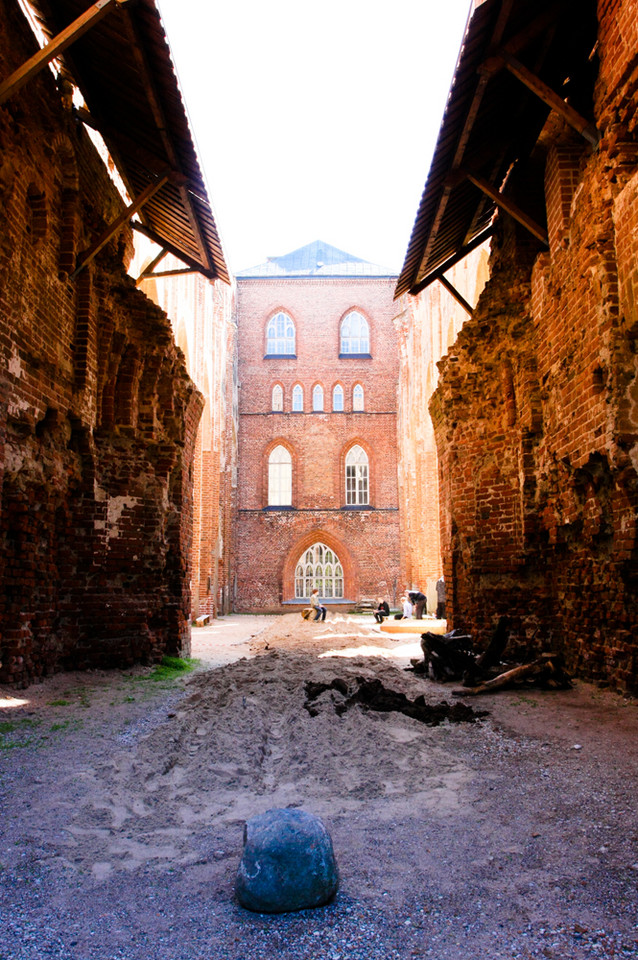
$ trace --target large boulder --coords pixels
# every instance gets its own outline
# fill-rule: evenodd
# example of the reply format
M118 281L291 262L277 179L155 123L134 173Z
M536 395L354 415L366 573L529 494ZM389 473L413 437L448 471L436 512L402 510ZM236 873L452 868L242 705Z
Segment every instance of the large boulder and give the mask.
M252 911L266 913L278 913L318 907L328 902L335 895L338 885L338 874L330 835L321 820L312 814L300 810L274 809L247 820L244 832L244 849L236 880L236 896L242 906Z

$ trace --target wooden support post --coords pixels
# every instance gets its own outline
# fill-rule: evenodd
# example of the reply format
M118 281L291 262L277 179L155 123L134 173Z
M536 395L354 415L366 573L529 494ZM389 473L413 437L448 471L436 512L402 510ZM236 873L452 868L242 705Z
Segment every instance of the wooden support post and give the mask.
M446 277L440 274L437 279L451 295L467 312L471 317L473 314L473 309L460 293Z
M0 104L4 103L7 99L20 89L31 77L35 75L110 11L127 0L98 0L94 4L27 61L4 81L0 85Z
M145 204L170 178L170 174L166 173L157 180L149 184L142 192L106 229L103 233L89 248L84 254L82 259L69 279L74 279L83 268L89 263L131 216Z
M526 67L515 57L506 50L502 50L500 54L508 70L515 76L529 89L552 109L565 119L567 123L596 148L600 138L597 128L567 103L552 89Z
M521 224L538 239L546 245L548 245L548 240L546 231L530 217L516 204L502 193L482 178L466 171L465 175L467 179L493 200L496 204Z
M136 286L139 286L140 283L151 275L155 268L168 253L167 249L161 249L159 252L151 261L138 277L136 280Z
M494 229L490 226L461 247L457 252L450 257L433 272L423 278L409 290L412 295L416 295L467 256L471 252L491 237Z
M159 279L167 277L177 276L189 274L194 274L200 272L190 267L186 267L184 268L178 268L145 275L142 279Z

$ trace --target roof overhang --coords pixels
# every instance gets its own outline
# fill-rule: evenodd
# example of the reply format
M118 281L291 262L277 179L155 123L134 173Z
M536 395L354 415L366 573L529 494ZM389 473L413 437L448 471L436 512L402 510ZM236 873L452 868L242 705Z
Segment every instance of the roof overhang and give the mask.
M108 6L109 10L86 29L75 34L63 54L63 69L81 92L89 112L79 116L100 132L132 200L145 195L144 203L133 211L138 219L132 224L164 249L180 258L186 265L210 278L231 282L198 159L161 19L154 0L119 0L115 4L100 0L93 7ZM87 0L30 0L46 35L53 40L94 8L87 9Z
M597 144L597 132L587 117L593 72L592 55L597 29L594 0L584 0L576 15L572 0L486 0L475 7L466 29L435 150L395 295L418 293L490 236L495 209L502 206L542 241L545 228L510 201L501 189L514 165L529 157L553 108L590 143Z

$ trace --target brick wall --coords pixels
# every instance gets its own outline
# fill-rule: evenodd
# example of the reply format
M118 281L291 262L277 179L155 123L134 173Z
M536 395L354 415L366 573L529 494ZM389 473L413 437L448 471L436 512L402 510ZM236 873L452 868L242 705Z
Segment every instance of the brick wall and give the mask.
M237 450L236 335L234 287L219 281L212 282L197 274L143 281L140 287L167 312L177 342L184 354L188 371L203 396L204 408L199 426L193 470L194 490L194 514L192 568L192 616L230 612L232 603L231 552L235 504L233 479L235 475ZM141 273L143 266L153 258L158 249L136 234L136 255L133 265L135 274ZM166 256L157 270L169 270L183 266L175 257Z
M303 551L315 541L322 541L335 550L344 566L346 598L385 595L392 601L399 586L399 545L396 424L398 357L394 327L393 279L238 279L239 473L236 541L236 609L277 609L294 598L293 568ZM268 455L278 443L290 451L293 464L293 510L268 510ZM352 445L359 444L369 457L370 509L345 509L345 456ZM370 358L339 357L341 319L353 308L365 315L370 324ZM280 309L291 315L296 327L296 354L294 358L265 357L267 322ZM312 390L319 383L324 389L324 412L312 412ZM304 412L292 412L292 390L298 383L304 390ZM344 389L344 412L332 412L332 392L337 383ZM272 388L276 384L283 386L283 412L272 413ZM364 411L353 412L352 394L356 383L364 388Z
M436 582L442 573L440 535L438 465L434 432L428 409L429 402L438 380L438 362L447 352L468 317L467 313L440 283L434 283L414 297L404 296L397 305L400 310L395 322L399 340L400 362L398 428L399 438L399 479L401 530L401 560L402 578L407 585L420 588L427 595L429 612L436 609ZM448 272L447 278L469 303L475 304L487 279L488 252L485 245L472 253Z
M189 558L192 521L192 483L189 471L202 402L176 349L166 315L134 287L123 266L131 251L130 232L124 229L74 281L68 277L77 256L122 209L122 202L85 132L64 105L49 71L45 70L0 108L0 661L0 680L21 684L61 667L117 666L189 650ZM17 6L0 0L0 75L6 76L33 52L36 44Z
M553 647L563 651L570 669L595 680L633 691L638 687L636 509L638 502L638 400L636 287L638 244L638 140L635 124L638 66L636 55L637 4L628 0L600 4L599 70L594 107L602 141L594 151L552 119L540 141L546 151L545 183L550 249L545 253L506 218L500 221L492 250L491 277L472 320L465 324L450 355L441 363L441 378L431 406L440 460L443 552L453 626L467 626L485 641L497 613L509 612L518 646L528 654ZM512 185L524 199L524 184Z

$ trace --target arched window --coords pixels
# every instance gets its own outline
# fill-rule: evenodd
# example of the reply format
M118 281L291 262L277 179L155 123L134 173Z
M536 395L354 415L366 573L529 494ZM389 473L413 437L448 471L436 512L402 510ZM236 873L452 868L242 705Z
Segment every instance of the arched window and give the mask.
M321 385L316 385L313 390L313 411L317 412L319 411L323 411L324 407L324 394L323 389Z
M369 501L369 477L368 458L366 453L359 445L355 445L348 452L346 459L346 505L366 505Z
M267 327L267 336L266 355L286 356L295 354L295 328L292 319L285 313L280 311L271 318Z
M292 396L292 410L296 412L303 412L303 389L300 384L296 384L293 389Z
M283 411L283 389L280 384L276 384L272 390L272 411L280 412Z
M353 411L364 411L364 392L363 388L361 384L356 384L353 390Z
M290 452L283 445L278 445L272 451L269 457L268 468L268 506L292 506L292 460Z
M344 582L342 565L336 553L320 541L308 548L298 561L295 572L295 599L309 598L313 589L318 589L320 597L338 599L343 598Z
M341 323L340 346L340 355L369 354L370 350L369 333L369 328L368 323L359 311L351 311L344 318Z
M333 390L333 411L340 412L344 410L344 393L342 385L336 385Z

